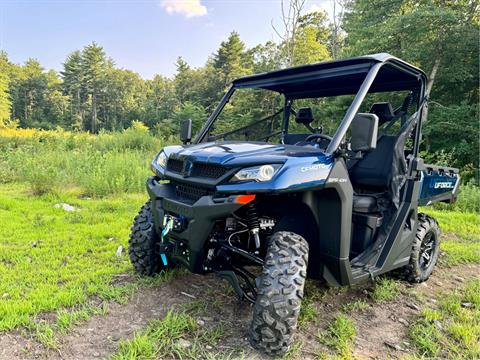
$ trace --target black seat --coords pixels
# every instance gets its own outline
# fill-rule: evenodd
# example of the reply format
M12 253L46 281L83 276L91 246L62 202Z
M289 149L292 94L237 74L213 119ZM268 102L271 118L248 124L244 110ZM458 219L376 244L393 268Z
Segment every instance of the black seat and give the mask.
M388 102L377 102L379 103L374 103L371 107L369 112L378 116L379 120L379 125L381 125L394 119L395 118L395 114L391 104Z
M395 152L395 148L397 137L393 135L384 135L379 139L375 150L367 154L360 160L355 163L350 169L350 178L354 186L354 187L367 188L371 188L378 192L384 191L390 183L393 163Z
M353 211L355 212L366 213L372 213L377 212L379 211L378 206L377 199L376 197L372 195L362 194L355 194L353 197Z

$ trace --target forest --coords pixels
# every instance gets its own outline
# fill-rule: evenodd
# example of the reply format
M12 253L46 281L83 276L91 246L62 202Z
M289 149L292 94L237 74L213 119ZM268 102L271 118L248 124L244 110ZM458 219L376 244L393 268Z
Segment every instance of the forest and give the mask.
M157 75L150 79L143 79L134 71L117 67L99 43L94 42L67 55L60 72L45 69L33 57L20 64L10 63L7 52L0 52L0 127L11 127L84 131L93 133L118 131L129 128L134 121L139 121L148 127L153 135L165 139L177 134L179 122L190 117L196 130L212 111L232 80L241 76L297 65L380 52L387 52L422 68L429 77L428 89L429 97L428 121L424 127L422 151L429 161L460 167L465 179L478 178L479 148L479 57L479 2L475 0L448 1L440 0L374 0L344 0L332 19L323 12L300 13L293 24L286 24L285 31L275 29L278 35L278 42L267 42L248 49L234 30L200 68L193 68L180 56L176 63L176 73L171 77ZM339 103L318 103L325 115L332 114ZM252 112L251 103L245 102L244 113Z

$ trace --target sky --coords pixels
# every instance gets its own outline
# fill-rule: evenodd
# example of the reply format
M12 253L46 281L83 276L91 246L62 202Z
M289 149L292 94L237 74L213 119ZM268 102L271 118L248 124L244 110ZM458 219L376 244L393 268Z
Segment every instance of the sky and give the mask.
M151 78L156 74L170 76L174 74L176 59L181 55L193 68L204 65L209 56L217 50L221 42L226 39L231 31L237 31L248 48L270 40L279 40L272 28L272 22L281 27L281 9L280 0L189 0L112 1L72 0L54 1L32 0L28 1L16 0L0 0L0 50L5 50L13 63L23 63L29 58L35 58L47 69L61 70L63 62L68 54L89 44L93 41L102 46L118 67L133 70L145 78ZM307 0L305 11L324 9L330 12L332 0Z

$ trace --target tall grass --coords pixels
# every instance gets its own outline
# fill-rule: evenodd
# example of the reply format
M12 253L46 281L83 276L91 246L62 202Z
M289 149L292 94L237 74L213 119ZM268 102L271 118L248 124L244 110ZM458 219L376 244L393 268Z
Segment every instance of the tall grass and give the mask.
M146 177L150 174L149 163L157 152L167 143L174 143L175 139L162 139L153 135L141 123L135 122L132 127L121 132L111 133L104 132L97 135L70 132L62 130L47 131L32 129L14 129L4 128L0 129L0 183L19 182L27 182L36 195L71 188L77 188L83 196L101 196L118 193L143 191ZM458 201L453 204L434 204L435 209L480 213L480 188L472 183L462 186Z
M434 208L438 210L450 210L454 211L465 212L480 213L480 188L471 182L463 185L460 188L460 192L458 198L456 202L452 204L440 203L435 203Z
M41 194L71 188L77 189L83 196L103 196L108 194L143 191L146 178L149 174L149 163L165 142L151 135L145 127L135 123L134 127L118 133L102 133L96 136L85 133L74 133L61 130L53 131L41 131L30 129L0 129L0 183L19 182L27 182L35 194Z

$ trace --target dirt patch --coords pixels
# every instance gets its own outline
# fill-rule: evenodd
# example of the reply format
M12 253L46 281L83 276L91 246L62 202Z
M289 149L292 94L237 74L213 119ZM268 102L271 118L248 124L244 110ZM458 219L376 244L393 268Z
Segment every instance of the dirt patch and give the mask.
M402 283L402 294L394 301L384 303L380 305L373 304L365 311L352 313L352 317L356 323L357 333L355 341L355 355L360 359L373 359L398 358L412 351L412 346L408 340L408 327L426 305L431 305L436 301L435 297L438 293L461 287L465 281L480 276L480 264L458 265L454 268L437 268L428 281L417 285Z
M219 344L215 350L224 353L243 354L244 358L255 359L267 358L251 349L246 338L253 308L249 303L239 301L226 284L213 275L203 276L184 274L167 284L139 290L126 306L111 302L108 314L104 316L95 316L82 325L76 327L66 335L59 338L59 350L47 350L38 343L19 331L11 332L0 336L0 359L87 359L104 358L116 351L119 340L131 338L136 330L143 328L149 321L163 318L167 311L173 307L186 309L194 316L204 321L207 326L223 323L225 331ZM398 358L412 349L407 339L408 326L420 312L423 307L434 301L435 294L461 286L467 279L480 276L480 264L458 266L450 269L438 268L427 282L419 285L401 284L401 293L395 300L379 304L373 303L370 296L373 285L369 283L349 288L331 288L314 283L310 284L311 288L305 290L315 292L316 299L313 304L319 312L317 318L300 326L297 337L298 347L293 357L300 359L313 359L318 351L328 351L318 343L317 334L325 329L334 316L348 303L363 299L367 304L365 309L358 311L352 311L348 314L355 322L357 332L354 351L355 356L360 359L371 359Z

